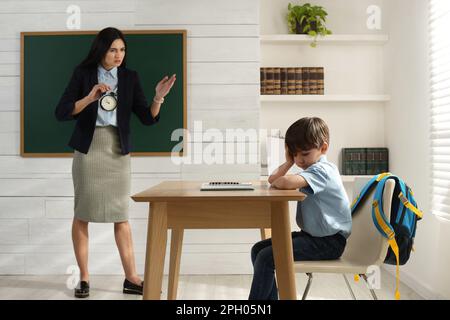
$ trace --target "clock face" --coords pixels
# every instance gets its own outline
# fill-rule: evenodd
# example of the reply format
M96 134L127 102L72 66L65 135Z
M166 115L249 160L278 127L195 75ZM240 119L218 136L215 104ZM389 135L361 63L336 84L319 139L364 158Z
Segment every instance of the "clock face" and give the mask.
M115 97L111 95L106 95L101 99L100 104L103 109L107 111L111 111L115 109L117 105L117 101Z

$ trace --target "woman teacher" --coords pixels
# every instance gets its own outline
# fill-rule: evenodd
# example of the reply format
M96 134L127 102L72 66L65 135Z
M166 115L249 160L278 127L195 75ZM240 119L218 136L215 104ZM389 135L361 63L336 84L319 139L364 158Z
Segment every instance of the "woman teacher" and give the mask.
M156 85L154 98L149 106L136 72L126 68L126 42L122 32L114 28L105 28L98 33L87 56L75 70L55 110L56 117L59 121L76 120L75 128L69 143L74 150L72 169L72 176L74 188L74 216L72 228L72 239L76 258L80 271L80 281L75 289L75 297L89 297L88 248L88 222L113 223L115 238L125 275L123 293L142 294L143 282L137 274L130 226L128 220L131 170L130 172L130 122L131 112L135 113L143 125L152 125L158 122L160 107L176 80L175 76L165 77Z

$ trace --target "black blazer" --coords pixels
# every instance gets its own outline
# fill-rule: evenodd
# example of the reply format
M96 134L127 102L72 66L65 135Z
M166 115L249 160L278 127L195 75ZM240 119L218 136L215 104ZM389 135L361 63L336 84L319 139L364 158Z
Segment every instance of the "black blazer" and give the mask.
M87 154L92 141L97 119L98 107L98 100L90 104L82 111L74 116L72 114L76 101L88 95L94 86L98 84L97 73L97 68L86 69L86 68L77 67L74 71L69 83L64 92L55 110L55 116L60 121L76 120L75 128L69 143L69 146L82 153ZM149 105L142 89L137 72L131 70L124 67L118 67L118 91L117 122L121 148L121 153L124 155L129 153L131 149L130 134L130 122L131 112L134 112L144 125L152 125L159 121L159 114L155 117L152 116Z

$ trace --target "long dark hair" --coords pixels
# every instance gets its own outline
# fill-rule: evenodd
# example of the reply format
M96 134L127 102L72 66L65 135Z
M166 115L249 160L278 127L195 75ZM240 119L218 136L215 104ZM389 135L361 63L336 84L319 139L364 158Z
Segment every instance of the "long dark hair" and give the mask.
M126 49L127 47L126 42L123 33L119 30L115 28L111 27L107 27L100 31L96 36L92 44L89 52L87 56L79 65L79 67L88 68L96 68L101 61L105 56L112 44L116 39L121 39L124 43ZM123 60L121 66L126 66L126 54Z

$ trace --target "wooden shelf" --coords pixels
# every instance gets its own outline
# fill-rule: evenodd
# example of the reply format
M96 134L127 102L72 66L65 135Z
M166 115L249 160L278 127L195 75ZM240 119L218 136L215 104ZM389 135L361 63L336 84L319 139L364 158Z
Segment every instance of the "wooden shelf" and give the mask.
M389 35L376 35L360 34L354 35L346 34L348 35L341 34L343 35L331 35L323 37L318 37L317 40L318 44L337 44L360 45L362 44L367 45L382 45L386 44L389 40ZM275 43L296 44L294 43L303 44L308 44L308 45L312 42L313 38L309 36L305 35L287 34L283 34L279 35L261 35L260 40L262 44L267 43Z
M344 183L347 182L354 182L356 178L364 178L369 179L373 177L374 176L366 175L359 175L361 176L355 175L351 176L347 175L341 175L342 180Z
M360 176L351 176L341 175L342 181L345 183L350 183L354 182L356 178L364 178L369 179L373 177L373 176L364 175ZM269 176L267 175L261 175L260 178L260 180L267 180Z
M386 102L390 101L390 95L260 95L260 102Z

